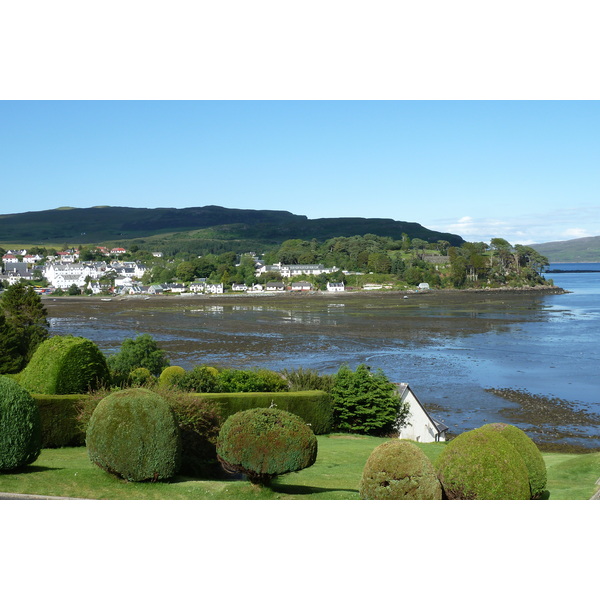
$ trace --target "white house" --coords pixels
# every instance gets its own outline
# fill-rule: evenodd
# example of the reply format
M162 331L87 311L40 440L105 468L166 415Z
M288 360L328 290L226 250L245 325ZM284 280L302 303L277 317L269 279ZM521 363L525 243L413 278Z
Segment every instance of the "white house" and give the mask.
M291 288L292 291L311 291L313 288L312 284L308 282L304 281L299 281L301 282L296 282L292 283Z
M284 292L286 288L285 284L281 282L267 282L265 288L267 292Z
M330 292L344 292L345 290L345 284L342 282L327 282L327 291Z
M217 284L207 284L205 288L206 293L219 294L223 294L224 292L224 285L221 283Z
M406 425L399 432L399 438L411 440L419 442L431 442L446 441L446 432L449 428L432 417L418 399L408 384L404 383L396 384L398 389L399 394L403 402L408 404L409 408L409 414Z
M234 283L233 283L231 287L233 292L245 292L248 290L248 286L246 284Z

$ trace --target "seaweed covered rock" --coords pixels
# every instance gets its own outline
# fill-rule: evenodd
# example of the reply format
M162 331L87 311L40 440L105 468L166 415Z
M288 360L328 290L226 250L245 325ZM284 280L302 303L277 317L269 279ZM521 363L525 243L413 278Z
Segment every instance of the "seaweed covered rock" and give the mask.
M143 388L132 388L112 393L100 401L91 416L86 435L86 444L91 461L106 471L131 481L162 480L171 478L179 471L181 457L181 443L179 429L173 412L167 401L155 393Z
M110 384L110 376L105 357L96 345L91 341L83 337L65 336L54 336L43 342L37 349L28 365L22 372L19 381L24 388L33 393L46 394L71 394L86 393L104 386Z
M374 500L442 500L442 489L434 467L430 460L420 448L410 441L396 439L382 444L374 449L366 462L363 472L359 490L361 499Z
M0 471L10 471L30 464L36 460L40 453L41 447L41 423L39 410L37 404L28 392L13 380L7 377L0 376Z
M528 470L531 495L532 500L540 497L544 491L547 483L547 469L542 454L536 445L526 433L517 427L509 424L501 423L494 423L485 425L479 429L492 429L499 432L504 438L512 444L522 457Z
M317 438L308 425L299 416L278 409L270 408L265 409L257 408L239 412L229 417L220 430L216 447L219 460L225 469L230 472L237 472L246 474L252 483L267 484L273 477L287 473L295 472L313 465L317 456Z
M523 500L531 498L528 471L525 462L515 447L496 430L480 428L462 433L449 443L439 456L435 466L446 498L452 499L497 500Z

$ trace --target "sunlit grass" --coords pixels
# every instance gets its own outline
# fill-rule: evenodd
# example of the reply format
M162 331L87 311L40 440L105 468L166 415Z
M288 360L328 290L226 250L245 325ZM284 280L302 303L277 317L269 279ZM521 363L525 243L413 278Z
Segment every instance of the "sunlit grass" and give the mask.
M187 499L194 500L269 500L273 499L354 500L359 499L358 489L363 468L368 457L374 448L387 440L368 436L336 434L318 437L319 451L316 463L308 469L276 478L269 489L254 485L243 479L217 480L200 480L192 478L179 477L168 483L137 483L127 482L106 473L91 463L85 447L53 449L44 449L36 462L18 472L0 474L0 492L95 499L170 500ZM589 499L595 490L595 482L600 475L600 453L579 455L544 453L548 471L549 499ZM433 462L444 447L444 443L418 444Z

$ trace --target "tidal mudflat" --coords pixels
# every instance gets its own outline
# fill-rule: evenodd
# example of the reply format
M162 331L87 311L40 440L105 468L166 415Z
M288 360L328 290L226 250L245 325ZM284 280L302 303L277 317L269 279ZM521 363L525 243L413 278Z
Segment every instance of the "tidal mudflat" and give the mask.
M245 295L158 297L88 298L78 297L44 298L53 334L87 336L108 354L118 349L123 339L145 333L152 335L168 353L172 363L188 368L201 363L238 368L264 367L272 369L311 368L323 372L335 372L343 362L353 367L362 362L383 370L393 381L408 382L425 405L456 434L488 422L505 421L530 429L535 441L600 448L597 422L583 422L581 410L591 415L592 421L600 414L592 365L578 359L580 345L556 342L563 334L566 340L573 325L563 308L555 308L558 289L531 291L496 291L474 292L445 291L405 294L396 292L257 296ZM510 389L548 400L548 411L531 411L509 395L491 391ZM555 397L571 405L573 419L548 418L540 427L540 418L550 414ZM579 364L578 378L573 379L573 360ZM581 363L586 373L582 378Z

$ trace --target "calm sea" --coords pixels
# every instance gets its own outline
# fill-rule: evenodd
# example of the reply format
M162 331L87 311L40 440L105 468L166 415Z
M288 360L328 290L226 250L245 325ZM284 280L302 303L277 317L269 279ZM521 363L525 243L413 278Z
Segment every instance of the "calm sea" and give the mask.
M247 299L241 302L212 299L199 304L151 306L151 302L97 302L95 307L84 307L82 303L48 303L52 334L84 336L96 342L107 354L116 351L123 339L149 332L166 350L173 363L188 369L198 364L214 364L236 368L262 367L277 370L303 367L333 374L343 362L353 367L363 362L383 370L393 381L408 382L421 400L434 408L432 412L456 433L493 421L504 420L500 410L514 405L484 390L491 388L510 388L566 400L583 409L600 415L600 264L555 265L550 268L596 271L591 273L553 273L546 276L571 293L562 295L532 295L506 301L503 296L466 295L450 305L421 303L417 295L407 300L398 294L375 299L346 295L320 299L307 297L275 303L263 298Z

